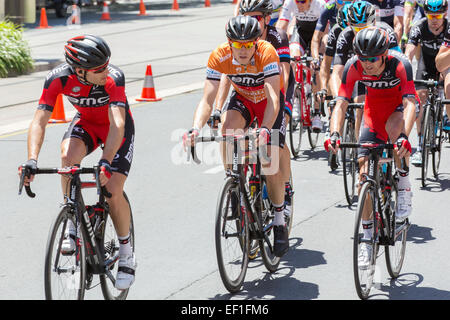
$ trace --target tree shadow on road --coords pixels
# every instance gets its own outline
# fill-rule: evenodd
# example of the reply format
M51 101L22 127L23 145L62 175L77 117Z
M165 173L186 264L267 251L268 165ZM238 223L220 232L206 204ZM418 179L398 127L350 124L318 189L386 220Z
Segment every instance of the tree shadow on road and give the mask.
M305 300L316 299L319 295L319 288L317 284L301 281L293 276L300 271L299 270L327 263L322 252L300 248L302 242L302 238L291 238L289 251L282 259L278 270L274 273L269 273L263 268L264 276L253 281L245 281L241 292L234 294L229 294L217 295L211 300L248 299L269 299L292 300ZM264 267L261 261L260 266Z
M450 291L442 290L436 288L426 287L418 287L423 282L424 278L421 274L413 273L406 273L401 275L396 279L392 279L388 284L374 284L384 293L378 293L371 296L369 298L379 299L384 297L393 300L450 300Z

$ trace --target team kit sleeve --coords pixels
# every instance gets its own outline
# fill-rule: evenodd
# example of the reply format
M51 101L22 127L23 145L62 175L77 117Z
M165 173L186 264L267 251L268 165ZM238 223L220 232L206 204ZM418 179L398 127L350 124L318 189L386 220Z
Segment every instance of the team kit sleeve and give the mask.
M422 37L421 35L421 31L420 24L412 27L410 32L409 37L408 44L412 44L415 46L417 46L419 44Z
M328 23L328 21L331 21L332 16L335 10L335 5L333 1L332 3L328 4L324 7L322 8L319 19L318 19L315 30L317 30L321 32L324 32Z
M108 67L110 80L109 82L108 80L105 88L110 97L110 106L126 107L127 101L125 90L125 78L124 74L120 69L110 66Z
M280 62L286 62L290 63L290 45L289 40L287 34L283 30L277 29L278 32L280 37L280 44L276 50L279 57Z
M354 57L348 61L345 65L342 79L341 84L339 90L337 99L341 99L345 100L349 102L351 101L353 91L356 81L360 80L360 75L356 68L357 60L358 58Z
M280 75L280 60L273 46L269 44L268 46L265 46L261 53L261 61L263 69L264 77L265 79L276 75Z
M279 16L279 20L290 21L295 13L296 9L296 7L295 0L286 0L284 3Z
M351 44L348 44L346 37L349 31L347 31L349 27L348 27L342 31L339 36L336 43L336 51L334 60L334 64L337 65L345 65L346 61L348 60L349 54L349 49ZM351 30L350 28L350 32L354 32Z
M412 66L406 58L402 58L398 64L396 70L396 75L400 80L400 87L402 98L415 98L416 92L414 83L413 72Z
M206 71L206 79L209 80L220 81L223 72L221 71L220 54L220 50L221 49L217 48L211 54L208 60ZM229 54L231 59L231 51Z
M445 47L450 48L450 23L447 23L447 29L444 35L444 37L442 45L447 46Z
M59 77L55 78L52 76L54 71L50 71L44 83L44 87L38 104L38 110L44 110L52 112L54 107L56 103L57 96L63 91L63 88L61 80Z

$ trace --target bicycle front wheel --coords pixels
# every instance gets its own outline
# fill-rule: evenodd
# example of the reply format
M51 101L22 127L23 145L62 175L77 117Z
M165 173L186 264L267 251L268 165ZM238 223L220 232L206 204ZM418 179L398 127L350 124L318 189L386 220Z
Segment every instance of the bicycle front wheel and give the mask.
M347 202L350 206L353 204L355 196L356 177L357 167L358 166L357 159L357 152L355 148L341 148L342 164L344 185L344 189ZM355 123L346 118L344 125L344 129L343 136L345 142L356 142L354 124Z
M432 155L432 162L433 174L436 179L438 179L441 156L442 143L444 135L443 130L443 119L442 110L439 106L437 109L439 111L435 115L434 123L434 127Z
M312 150L316 148L320 132L313 132L311 127L312 126L308 127L308 139ZM312 120L315 110L315 105L314 107L315 100L313 96L312 92L311 92L309 97L308 97L310 105L310 117Z
M296 158L299 156L302 139L302 135L304 131L303 121L301 119L303 111L304 106L302 105L301 90L303 90L299 87L296 87L294 94L294 101L292 114L290 118L289 125L289 134L290 144L292 155Z
M362 186L358 201L357 212L355 219L353 242L353 265L355 286L358 296L362 299L367 299L371 289L375 272L376 258L378 251L377 233L378 229L378 221L375 214L376 210L375 201L375 191L373 185L367 181ZM365 220L373 222L373 231L370 239L364 237L364 232L362 223L363 219L363 213L370 215ZM369 253L369 261L368 265L361 265L359 259L363 249L367 255Z
M107 210L105 213L103 224L98 231L98 243L101 248L101 250L104 254L105 263L108 263L109 267L110 276L117 274L118 269L119 251L119 240L112 220ZM119 290L115 288L115 279L109 277L105 274L100 274L100 282L103 295L106 300L125 300L129 292L129 288L125 290ZM130 211L130 241L133 253L134 255L135 247L135 238L133 217L129 199L124 191L124 196L128 204Z
M45 291L45 296L47 300L84 300L86 275L86 256L84 244L81 232L77 232L76 244L74 252L62 252L61 248L65 235L66 228L69 220L78 230L74 215L70 213L70 208L66 206L61 210L51 228L46 246L44 283Z
M240 192L239 187L232 178L228 178L225 182L219 195L216 212L215 233L216 252L220 276L225 287L231 294L239 291L243 283L246 273L249 260L249 235L247 218L247 214L241 214L240 205Z
M429 157L431 152L431 148L434 126L433 121L432 110L431 106L427 105L423 124L423 131L422 156L421 179L422 186L426 188L426 182L428 169Z

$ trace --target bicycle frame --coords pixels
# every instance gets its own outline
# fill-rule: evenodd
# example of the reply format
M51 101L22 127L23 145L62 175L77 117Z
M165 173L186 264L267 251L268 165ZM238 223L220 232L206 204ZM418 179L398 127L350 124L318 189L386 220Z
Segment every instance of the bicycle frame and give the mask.
M308 100L306 96L305 88L305 84L309 84L312 89L312 73L311 69L305 64L313 59L309 57L296 57L292 60L296 62L296 67L295 78L296 82L295 86L296 86L295 90L299 89L301 93L301 98L302 100L300 104L301 108L301 119L303 126L308 127L312 125L310 112L312 107Z

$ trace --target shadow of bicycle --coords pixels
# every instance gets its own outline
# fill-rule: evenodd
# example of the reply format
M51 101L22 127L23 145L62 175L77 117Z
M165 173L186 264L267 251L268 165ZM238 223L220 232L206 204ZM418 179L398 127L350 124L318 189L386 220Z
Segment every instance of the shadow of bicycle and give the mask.
M426 243L429 241L437 239L432 235L432 228L427 227L419 226L415 224L412 224L408 231L407 236L407 241L410 242L417 244L421 244Z
M450 174L448 173L439 173L438 179L435 179L433 175L427 179L427 183L426 187L420 187L420 190L422 190L434 192L442 192L448 190L450 190ZM420 180L422 179L418 178L415 180L422 181Z

